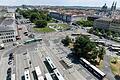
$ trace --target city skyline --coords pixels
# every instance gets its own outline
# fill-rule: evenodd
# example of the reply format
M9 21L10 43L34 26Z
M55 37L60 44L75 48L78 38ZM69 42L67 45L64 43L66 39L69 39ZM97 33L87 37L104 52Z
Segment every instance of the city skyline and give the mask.
M120 1L120 0L47 0L48 1L42 0L6 0L2 1L2 0L0 1L0 5L14 6L23 5L21 4L30 5L43 5L58 6L85 6L96 7L100 7L104 5L106 3L108 7L112 7L111 6L113 2L113 1L116 2L117 2L117 7L120 7L120 3L119 5Z

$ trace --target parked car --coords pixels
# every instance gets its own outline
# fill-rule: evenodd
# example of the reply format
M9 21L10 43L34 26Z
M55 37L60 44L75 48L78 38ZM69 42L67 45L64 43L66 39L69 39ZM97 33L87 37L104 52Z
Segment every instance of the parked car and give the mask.
M9 60L8 63L10 66L12 64L12 60Z
M10 68L8 68L7 73L8 75L11 74L12 69Z

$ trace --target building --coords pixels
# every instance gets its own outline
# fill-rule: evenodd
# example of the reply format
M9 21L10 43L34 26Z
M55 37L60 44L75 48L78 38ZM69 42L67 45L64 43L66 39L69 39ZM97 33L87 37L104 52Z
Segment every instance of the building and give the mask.
M97 19L102 18L102 16L96 15L90 15L92 16L88 16L87 19L88 20L93 21Z
M111 11L115 11L116 9L117 2L113 2L112 6L111 7Z
M87 20L87 17L85 15L81 14L75 15L71 13L61 13L57 12L53 11L55 12L50 12L49 16L50 15L53 19L54 18L58 20L60 20L64 22L70 23L81 20Z
M94 22L94 28L96 28L108 30L116 32L119 32L120 34L120 20L118 20L110 18L99 18L101 19L96 19Z
M2 42L2 43L13 42L11 41L16 41L16 36L18 35L17 32L17 26L15 22L15 19L11 18L6 18L1 22L0 27L0 38Z
M106 12L107 11L107 7L106 2L104 6L102 6L101 11Z

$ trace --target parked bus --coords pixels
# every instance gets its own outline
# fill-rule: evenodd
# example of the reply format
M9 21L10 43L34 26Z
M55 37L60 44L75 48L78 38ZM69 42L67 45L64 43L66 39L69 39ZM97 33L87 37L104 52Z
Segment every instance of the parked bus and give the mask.
M45 76L45 80L53 80L50 74L48 73L46 73Z
M15 78L15 74L12 74L11 79L12 80L17 80Z
M109 47L109 50L112 51L120 51L120 48L118 47Z
M80 60L81 64L82 64L89 70L94 74L101 79L102 79L107 75L104 73L96 67L90 63L85 59L84 58L80 58Z
M25 69L24 74L25 80L31 80L29 70L27 69Z
M36 38L32 39L24 41L24 44L26 44L38 41L42 41L42 38Z
M44 78L45 77L42 76L38 77L38 80L44 80Z
M120 48L120 45L111 44L113 45L110 46Z
M35 38L35 41L42 41L42 38Z
M35 70L37 77L40 77L41 75L42 74L40 69L38 65L36 68L35 66Z
M45 58L48 63L52 69L52 70L56 69L56 67L54 63L53 62L50 57L47 57Z
M55 69L54 72L54 73L56 76L58 80L65 80L58 70L59 69Z
M102 41L95 41L95 43L105 46L106 44L106 42L101 40Z

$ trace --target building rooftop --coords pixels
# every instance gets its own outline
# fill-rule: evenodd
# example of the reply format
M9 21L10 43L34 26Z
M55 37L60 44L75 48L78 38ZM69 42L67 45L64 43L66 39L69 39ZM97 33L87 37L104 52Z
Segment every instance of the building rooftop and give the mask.
M110 18L100 18L95 20L100 21L112 22L114 20Z
M12 25L14 21L12 18L7 18L4 20L3 21L1 24L2 25Z
M14 30L14 27L12 27L4 25L0 25L0 31L10 31Z
M0 25L0 31L6 31L15 30L16 29L15 26L15 20L11 18L8 18L4 19Z

